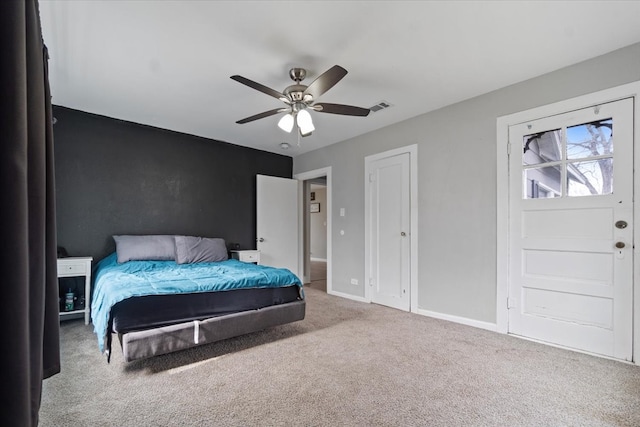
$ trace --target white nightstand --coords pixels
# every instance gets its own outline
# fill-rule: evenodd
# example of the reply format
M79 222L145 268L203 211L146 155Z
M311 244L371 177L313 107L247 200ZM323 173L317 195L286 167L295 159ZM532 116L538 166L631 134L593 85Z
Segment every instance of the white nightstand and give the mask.
M89 325L91 297L91 269L92 257L70 257L66 258L61 258L57 259L57 278L68 277L85 277L84 300L84 305L76 309L69 311L60 311L60 315L61 319L74 314L84 313L85 324Z
M231 252L232 258L236 259L243 262L253 263L260 264L260 250L232 250Z

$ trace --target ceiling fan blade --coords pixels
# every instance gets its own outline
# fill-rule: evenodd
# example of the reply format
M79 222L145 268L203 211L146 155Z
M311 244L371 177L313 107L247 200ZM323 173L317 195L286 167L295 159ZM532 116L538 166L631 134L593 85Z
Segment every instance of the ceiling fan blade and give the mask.
M335 65L317 78L311 83L303 93L303 95L309 94L313 96L313 99L318 99L321 95L329 90L347 74L347 70L338 65Z
M286 96L280 92L277 91L261 84L246 78L238 75L234 75L230 77L230 78L238 82L248 86L254 89L281 100L287 102L288 100Z
M370 109L347 105L340 104L324 103L317 103L313 105L314 109L319 112L336 114L354 116L360 116L365 117L370 113ZM320 107L319 109L314 107Z
M275 109L267 111L248 117L237 121L236 123L239 124L243 124L263 118L271 116L279 113L281 112L288 111L290 110L286 109L278 108L279 109Z

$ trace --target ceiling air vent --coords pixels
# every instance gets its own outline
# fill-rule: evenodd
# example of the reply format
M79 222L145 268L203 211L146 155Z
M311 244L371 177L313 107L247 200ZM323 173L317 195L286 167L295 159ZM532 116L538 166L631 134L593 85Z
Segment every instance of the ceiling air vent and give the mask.
M388 108L392 106L391 104L385 101L382 101L377 104L371 107L370 106L370 111L373 112L377 112L384 109Z

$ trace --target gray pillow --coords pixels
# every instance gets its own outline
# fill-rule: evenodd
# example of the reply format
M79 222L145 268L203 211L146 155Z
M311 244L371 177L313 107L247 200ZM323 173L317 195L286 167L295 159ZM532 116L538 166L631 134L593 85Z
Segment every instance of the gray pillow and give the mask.
M113 237L116 245L117 261L121 263L133 260L175 260L176 253L174 235L114 235Z
M175 236L176 260L178 264L205 262L213 262L228 260L228 253L224 239L220 238L208 238L189 236Z

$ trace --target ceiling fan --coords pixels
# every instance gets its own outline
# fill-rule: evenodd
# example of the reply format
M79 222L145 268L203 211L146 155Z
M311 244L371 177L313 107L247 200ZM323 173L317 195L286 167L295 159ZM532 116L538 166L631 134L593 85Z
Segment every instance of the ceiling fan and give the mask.
M347 70L339 65L335 65L318 77L308 86L301 84L306 76L306 70L302 68L292 68L289 73L290 78L295 82L280 92L238 75L231 76L232 79L280 100L287 106L263 112L237 121L239 125L280 113L286 112L277 125L286 132L291 132L295 123L298 127L301 136L309 136L315 129L308 110L325 113L363 117L369 115L370 109L347 105L328 103L319 103L315 102L319 97L330 89L347 74Z

